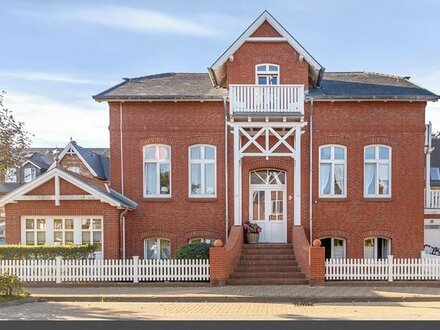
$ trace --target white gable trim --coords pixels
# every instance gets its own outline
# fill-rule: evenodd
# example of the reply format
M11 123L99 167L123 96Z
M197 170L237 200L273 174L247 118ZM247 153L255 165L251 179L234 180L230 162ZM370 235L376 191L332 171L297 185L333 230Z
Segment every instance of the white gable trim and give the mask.
M264 11L242 34L219 58L211 67L213 70L217 70L228 60L229 56L235 53L244 43L247 39L251 37L254 32L266 21L296 50L299 54L303 56L306 61L317 70L324 69L302 46L268 11ZM281 37L271 38L274 39L278 39Z
M54 178L55 182L54 191L55 197L54 197L56 204L61 198L59 190L59 178L61 178L83 190L102 202L105 202L113 206L120 208L125 208L125 206L120 202L109 196L108 196L97 190L68 173L57 168L53 168L38 177L34 180L14 190L0 199L0 207L6 204L15 202L21 199L21 197L39 186L49 181Z
M23 166L29 163L36 167L36 168L40 169L42 168L30 160L26 160L22 165Z
M81 161L91 173L92 175L96 177L98 176L97 174L90 165L89 165L78 151L76 148L75 144L71 142L69 142L69 143L60 154L58 158L60 162L70 149L72 149L77 156L78 156ZM51 169L55 168L56 164L56 162L55 162L51 165L50 169Z

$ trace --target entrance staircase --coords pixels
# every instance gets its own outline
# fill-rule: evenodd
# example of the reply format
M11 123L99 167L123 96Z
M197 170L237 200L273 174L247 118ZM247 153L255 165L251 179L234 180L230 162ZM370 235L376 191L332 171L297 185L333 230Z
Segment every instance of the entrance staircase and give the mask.
M309 283L305 276L301 271L296 260L293 249L292 244L268 244L262 243L260 244L244 244L238 265L234 273L232 273L227 281L228 285L265 285L288 284L296 285Z

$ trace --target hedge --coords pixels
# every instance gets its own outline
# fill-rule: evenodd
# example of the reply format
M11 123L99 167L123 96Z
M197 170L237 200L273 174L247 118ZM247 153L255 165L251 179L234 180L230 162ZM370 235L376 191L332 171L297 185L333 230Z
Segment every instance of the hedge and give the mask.
M211 246L211 244L205 243L188 243L190 244L185 244L180 247L176 254L176 259L209 259L209 249Z
M88 259L92 253L94 253L96 248L92 245L76 245L56 246L36 245L38 246L16 245L0 245L0 259L7 260L38 259L53 260L55 257L60 256L64 259Z

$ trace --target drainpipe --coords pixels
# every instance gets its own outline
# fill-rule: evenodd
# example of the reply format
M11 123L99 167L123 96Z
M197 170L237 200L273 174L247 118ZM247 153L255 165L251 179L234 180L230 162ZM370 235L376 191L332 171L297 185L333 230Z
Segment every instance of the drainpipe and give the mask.
M122 102L120 102L119 110L120 128L119 126L120 136L120 165L121 171L120 169L121 177L121 192L123 196L124 194L124 169L123 150L123 146L122 127Z
M432 125L430 121L426 126L426 131L425 135L426 143L425 141L426 149L426 155L425 176L425 207L430 207L431 192L430 177L431 158L432 146Z
M225 138L224 142L225 146L224 145L225 163L225 231L226 243L228 240L229 217L229 213L228 209L229 207L228 194L228 115L227 102L227 98L225 95L223 98L223 103L225 116L224 129Z
M119 218L120 226L120 256L124 259L126 258L125 253L125 215L128 211L129 210L127 206L124 211L120 214L120 220Z
M313 236L312 234L313 224L312 218L313 220L313 115L314 101L312 96L310 103L309 129L309 139L310 137L309 146L310 150L309 151L309 165L310 163L309 172L309 181L310 179L309 186L310 184L309 189L310 194L309 201L309 233L310 237L309 240L311 245Z

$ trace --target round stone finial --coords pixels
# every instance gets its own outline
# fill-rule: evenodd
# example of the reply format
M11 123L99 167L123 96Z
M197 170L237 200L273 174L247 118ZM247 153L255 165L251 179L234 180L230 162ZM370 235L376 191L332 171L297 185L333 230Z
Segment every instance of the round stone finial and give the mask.
M315 239L312 244L313 244L314 247L318 247L321 246L321 241L319 239Z
M214 241L213 246L216 247L221 247L223 246L223 242L219 239L218 239Z

